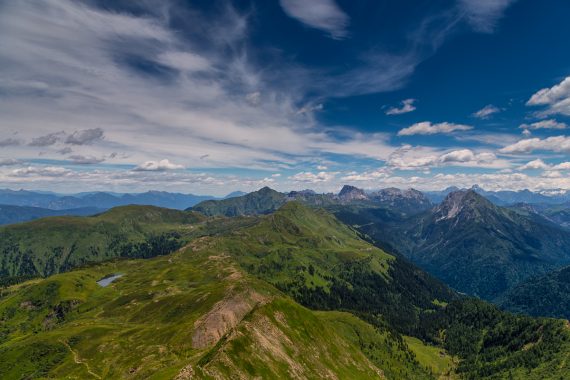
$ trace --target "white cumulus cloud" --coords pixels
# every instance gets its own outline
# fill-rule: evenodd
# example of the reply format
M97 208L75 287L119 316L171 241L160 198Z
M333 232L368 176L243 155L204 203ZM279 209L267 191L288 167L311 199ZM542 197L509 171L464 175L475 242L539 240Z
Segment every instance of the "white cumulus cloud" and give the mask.
M337 173L326 172L322 171L317 173L307 172L300 172L288 178L296 182L308 183L312 183L327 182L333 180Z
M133 170L137 171L160 171L173 170L184 169L183 165L174 164L167 159L165 159L158 161L147 161L142 164L138 166Z
M511 154L524 154L539 150L563 153L570 153L570 137L564 136L554 136L543 139L537 138L524 139L500 149L500 153Z
M533 94L526 104L530 106L547 106L547 108L542 114L555 114L570 115L570 76L567 77L558 84L550 88L544 88Z
M467 125L451 123L445 122L432 124L431 122L426 121L414 124L409 127L401 129L398 133L398 136L423 135L429 135L447 133L451 133L457 131L465 131L473 129L473 127Z
M537 159L532 161L531 161L520 167L519 170L536 170L540 169L545 170L550 168L551 167L547 164L541 159Z

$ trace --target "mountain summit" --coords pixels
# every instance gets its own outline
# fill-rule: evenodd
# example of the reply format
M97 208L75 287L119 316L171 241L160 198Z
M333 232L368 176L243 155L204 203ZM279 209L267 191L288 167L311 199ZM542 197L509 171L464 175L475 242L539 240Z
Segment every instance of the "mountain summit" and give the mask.
M251 215L266 214L276 210L286 202L286 195L276 191L266 186L256 191L240 196L219 200L211 200L202 202L190 209L197 211L208 216L226 216Z
M471 189L469 190L461 190L452 192L446 196L442 203L435 207L434 212L434 216L437 222L450 219L458 218L462 218L466 220L473 220L492 213L498 212L498 208L495 206L488 200Z
M357 200L367 200L368 198L364 190L358 188L350 185L344 185L338 195L339 198L343 201L347 202Z

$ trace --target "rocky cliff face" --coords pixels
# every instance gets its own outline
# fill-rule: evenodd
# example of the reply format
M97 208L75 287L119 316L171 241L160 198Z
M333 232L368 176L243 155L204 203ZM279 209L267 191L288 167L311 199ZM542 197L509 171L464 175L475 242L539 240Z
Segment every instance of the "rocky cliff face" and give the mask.
M364 190L355 187L350 185L344 185L338 195L339 199L346 202L357 200L368 200L369 198L365 192Z

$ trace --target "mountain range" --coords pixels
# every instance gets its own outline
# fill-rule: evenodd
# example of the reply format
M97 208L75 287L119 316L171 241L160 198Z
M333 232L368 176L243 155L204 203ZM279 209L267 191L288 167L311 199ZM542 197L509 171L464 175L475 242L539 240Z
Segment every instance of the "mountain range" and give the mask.
M494 204L473 190L460 190L448 194L443 202L430 209L407 218L395 218L387 219L385 213L378 216L369 210L347 210L337 215L343 220L386 246L394 248L417 264L459 291L489 300L493 300L512 287L530 276L546 272L570 262L570 233L551 223L543 223Z
M459 190L448 193L443 202L433 205L425 194L415 190L386 189L370 193L347 184L338 194L319 194L309 191L282 193L267 188L239 197L220 201L210 200L197 205L191 209L211 216L257 215L270 213L288 202L295 200L312 207L323 207L333 213L341 220L357 229L388 250L399 252L458 291L489 300L496 300L514 286L531 276L547 272L570 262L570 232L562 229L555 222L521 213L511 209L499 206L480 195L477 189ZM548 205L549 209L553 207L564 207Z
M196 206L206 215L241 215L271 212L289 200L297 200L320 207L359 202L407 214L423 211L442 201L446 195L460 189L451 187L439 192L421 192L413 189L403 190L395 188L388 188L375 191L366 191L347 185L337 194L318 194L311 190L294 191L276 194L273 190L272 200L266 205L256 205L255 192L243 199L247 193L235 191L222 198L212 196L150 191L143 193L88 192L69 195L46 192L0 189L0 224L9 224L32 220L42 217L60 215L92 215L114 207L129 205L148 205L182 210ZM527 190L517 192L509 191L491 192L474 185L474 190L496 204L517 209L517 205L527 208L531 207L537 210L536 213L557 224L566 227L570 226L570 195L562 191L547 193L532 192ZM207 202L235 198L227 203ZM223 210L224 204L233 209ZM243 206L235 203L244 201ZM262 200L268 197L257 197Z
M424 194L414 189L402 190L394 188L389 188L367 193L363 190L346 184L338 194L329 193L325 194L318 194L310 190L294 191L287 193L281 193L267 187L261 189L239 197L228 198L223 200L210 200L202 202L188 209L202 213L208 216L220 216L257 215L271 213L289 201L298 201L304 204L315 207L330 207L346 205L369 207L377 207L394 210L404 214L418 212L429 208L433 206Z
M130 205L151 205L159 207L178 209L182 210L208 199L216 199L216 197L190 194L172 193L161 191L150 191L142 193L124 193L92 192L69 195L21 190L16 191L3 188L0 192L0 204L4 205L36 207L54 210L61 210L81 208L96 208L102 210L108 209L119 206ZM244 195L240 192L234 192L228 196Z
M534 192L527 189L516 191L503 190L497 191L489 191L484 189L477 185L473 185L471 189L496 204L501 206L512 205L518 203L531 203L560 204L570 201L570 191L564 190L557 190ZM432 202L437 203L441 202L449 193L461 190L469 190L452 186L440 191L426 191L425 194Z
M104 211L101 209L91 207L62 210L54 210L36 207L24 206L0 205L0 225L10 224L24 222L51 216L61 216L65 215L74 216L84 216L93 215Z
M570 202L567 202L559 204L537 203L532 204L530 203L517 203L509 206L510 209L523 215L533 218L543 223L553 223L567 229L570 228Z
M0 373L3 379L36 378L153 378L157 379L264 378L412 379L467 378L559 379L569 372L570 332L565 321L518 316L501 311L482 301L463 297L400 256L371 245L366 236L344 224L327 211L292 200L267 215L210 218L192 211L167 210L146 206L121 207L94 217L57 217L5 227L2 231L10 235L12 258L28 256L36 271L31 280L13 278L4 283L0 295ZM67 266L43 274L39 268L52 268L44 259L49 252L56 258L70 256ZM148 250L148 236L168 234L173 244L161 244L160 249ZM125 255L100 240L122 244L125 239L134 243ZM22 268L1 263L13 274ZM77 247L59 249L57 244Z

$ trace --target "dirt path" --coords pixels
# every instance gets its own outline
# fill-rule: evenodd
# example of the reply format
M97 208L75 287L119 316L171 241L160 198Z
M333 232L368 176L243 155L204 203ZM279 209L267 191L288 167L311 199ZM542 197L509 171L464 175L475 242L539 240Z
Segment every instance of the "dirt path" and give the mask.
M102 379L100 378L102 377L92 371L89 366L87 362L85 362L80 358L79 354L74 351L71 347L65 340L61 340L60 342L66 346L72 354L74 359L74 363L84 365L88 373L94 377L98 379Z

